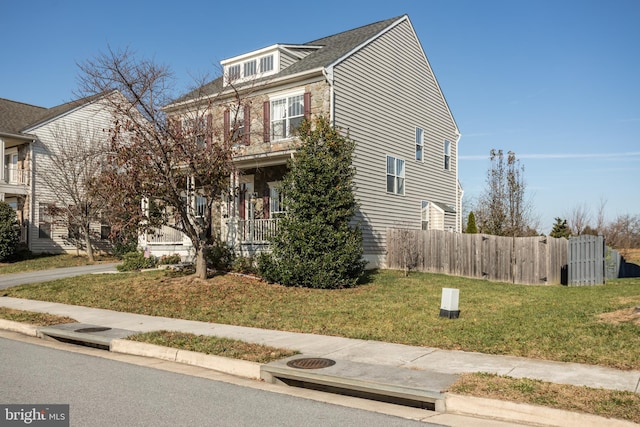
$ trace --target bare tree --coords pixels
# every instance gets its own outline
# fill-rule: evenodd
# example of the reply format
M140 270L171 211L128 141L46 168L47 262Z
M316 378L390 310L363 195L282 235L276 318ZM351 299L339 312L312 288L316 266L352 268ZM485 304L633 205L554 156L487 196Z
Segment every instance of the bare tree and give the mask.
M506 162L502 150L491 149L490 154L491 165L487 172L486 187L484 193L479 196L474 212L480 233L514 237L530 235L537 225L533 216L533 209L531 203L526 197L526 184L524 180L524 167L513 152L508 152Z
M108 135L101 130L76 123L72 126L57 125L51 132L52 142L46 148L48 152L48 165L37 169L37 173L40 180L58 200L48 206L48 212L55 221L66 225L70 231L67 238L75 244L78 249L84 247L89 261L94 262L94 251L91 224L100 222L105 203L104 199L92 190L100 173L106 155Z
M216 237L212 230L214 204L228 187L228 180L233 170L232 155L233 135L229 138L213 125L211 109L214 100L202 91L193 91L175 121L162 109L173 101L174 82L169 68L144 58L138 58L129 50L115 52L110 50L81 65L80 90L85 93L97 93L117 90L122 96L113 96L110 107L116 119L110 129L111 145L110 168L103 176L103 183L115 198L126 203L111 205L114 214L129 226L149 227L168 225L186 234L195 249L196 276L206 278L207 272L204 250ZM140 201L145 202L158 209L149 209L138 205Z
M586 228L588 227L591 220L591 212L589 208L586 203L585 203L575 205L569 214L567 215L568 219L568 224L571 230L573 235L579 235L583 234Z
M597 212L596 219L596 228L598 233L601 234L603 233L606 225L605 216L605 209L607 202L607 200L603 197L601 197Z
M604 233L605 239L608 245L617 249L625 256L627 256L628 250L634 248L640 248L640 215L633 216L628 214L619 215L616 219L606 226Z

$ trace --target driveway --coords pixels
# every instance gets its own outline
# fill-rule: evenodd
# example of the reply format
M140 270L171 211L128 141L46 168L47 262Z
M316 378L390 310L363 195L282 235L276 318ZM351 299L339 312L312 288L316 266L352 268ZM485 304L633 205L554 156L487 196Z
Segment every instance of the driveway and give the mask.
M5 289L10 287L24 284L42 282L81 275L88 274L117 272L116 265L119 263L108 263L106 264L99 264L84 266L60 268L22 273L4 274L0 274L0 289Z

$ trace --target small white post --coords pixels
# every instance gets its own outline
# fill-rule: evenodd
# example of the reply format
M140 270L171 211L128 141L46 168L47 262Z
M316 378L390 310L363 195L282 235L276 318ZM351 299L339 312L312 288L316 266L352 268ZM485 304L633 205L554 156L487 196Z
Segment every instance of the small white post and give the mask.
M447 288L442 288L442 295L440 311L440 317L446 317L450 319L454 319L459 317L460 313L459 306L459 289Z

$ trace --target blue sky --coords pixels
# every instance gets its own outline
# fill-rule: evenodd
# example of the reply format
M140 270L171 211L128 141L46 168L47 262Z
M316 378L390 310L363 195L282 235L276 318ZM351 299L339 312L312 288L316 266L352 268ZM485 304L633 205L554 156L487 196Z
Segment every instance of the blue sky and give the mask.
M408 13L462 134L459 147L459 176L467 199L473 199L483 190L491 148L514 151L524 166L528 193L540 222L539 232L549 232L555 217L568 217L577 206L589 207L594 217L603 200L608 220L622 214L640 215L640 24L640 0L484 0L391 0L296 2L290 0L222 2L184 0L180 2L121 0L102 2L62 0L32 1L0 1L3 34L0 50L4 62L0 70L0 97L46 107L72 100L79 64L111 46L115 49L127 47L170 67L185 90L200 76L216 74L220 60L276 43L301 43L391 17Z

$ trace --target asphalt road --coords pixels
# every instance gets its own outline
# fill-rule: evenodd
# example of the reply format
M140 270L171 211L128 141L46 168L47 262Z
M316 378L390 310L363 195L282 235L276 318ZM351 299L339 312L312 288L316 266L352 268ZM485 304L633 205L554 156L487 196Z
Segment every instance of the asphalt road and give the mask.
M233 384L125 363L85 354L80 354L0 337L0 404L70 404L70 426L285 426L422 426L434 425L377 413L335 405Z
M35 283L86 274L110 272L117 272L116 267L117 263L109 263L107 264L98 264L86 266L60 268L22 273L4 274L0 274L0 289L5 289L9 287L30 283Z

